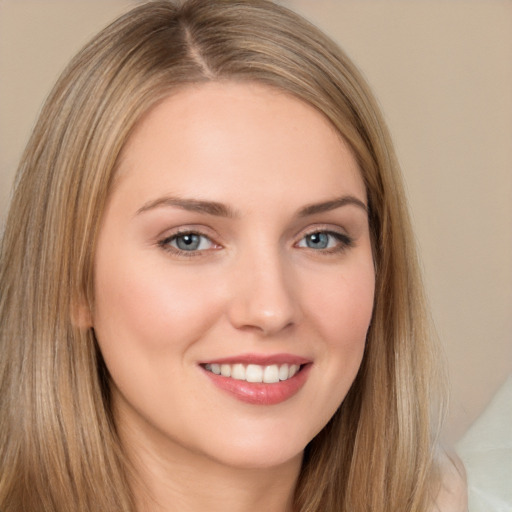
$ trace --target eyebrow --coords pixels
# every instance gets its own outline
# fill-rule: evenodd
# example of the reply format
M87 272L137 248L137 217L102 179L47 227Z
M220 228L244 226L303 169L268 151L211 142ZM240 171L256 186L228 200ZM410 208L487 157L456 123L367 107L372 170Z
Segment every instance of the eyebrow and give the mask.
M208 214L209 215L230 218L240 217L238 213L227 205L218 202L166 196L149 202L145 204L137 211L137 215L161 207L176 207L184 210ZM350 195L346 195L341 197L319 203L308 205L300 209L298 213L298 217L305 217L333 210L348 205L353 205L362 209L368 214L368 209L365 203L356 197Z
M218 202L193 199L189 199L167 196L149 202L145 204L137 211L137 215L159 207L177 207L189 211L204 213L215 216L231 218L237 217L238 215L235 211L226 205Z
M353 196L349 195L344 196L327 201L319 203L308 205L303 208L299 211L299 217L304 217L333 210L347 205L353 205L358 207L364 210L368 215L368 207L364 202L357 198Z

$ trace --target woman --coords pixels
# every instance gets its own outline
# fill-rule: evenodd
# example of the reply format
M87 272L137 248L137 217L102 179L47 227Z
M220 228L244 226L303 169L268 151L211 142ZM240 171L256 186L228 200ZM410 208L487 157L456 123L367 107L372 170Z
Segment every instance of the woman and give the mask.
M181 7L167 1L150 2L133 10L96 36L69 65L49 97L22 160L1 250L1 438L0 509L5 512L24 510L72 511L241 510L292 511L463 510L457 485L446 479L436 454L440 376L430 333L397 163L381 115L364 81L345 55L319 31L291 12L263 0L186 2Z

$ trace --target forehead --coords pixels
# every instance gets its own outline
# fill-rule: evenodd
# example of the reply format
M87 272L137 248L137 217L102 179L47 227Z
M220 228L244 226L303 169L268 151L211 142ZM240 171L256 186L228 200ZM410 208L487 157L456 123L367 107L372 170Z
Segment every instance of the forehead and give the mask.
M287 185L314 187L327 194L332 187L351 190L364 200L366 193L359 169L350 149L327 118L310 105L282 91L255 83L214 82L190 86L178 90L151 109L138 123L126 144L119 162L118 181L132 181L141 190L157 183L166 192L189 194L191 188L223 200L223 194L229 192L231 184L236 187L253 186L255 192L264 186L268 195L275 189L279 195Z

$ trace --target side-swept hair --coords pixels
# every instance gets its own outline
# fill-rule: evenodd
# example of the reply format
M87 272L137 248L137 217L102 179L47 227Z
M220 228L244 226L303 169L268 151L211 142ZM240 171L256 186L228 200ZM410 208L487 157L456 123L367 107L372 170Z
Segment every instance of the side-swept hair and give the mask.
M139 6L104 29L73 59L49 95L21 161L1 248L0 277L0 509L4 512L36 510L58 512L134 512L127 474L128 469L111 414L108 375L91 330L81 329L73 317L79 303L94 305L93 266L98 229L115 174L118 157L130 133L142 115L177 88L206 81L258 82L282 90L309 104L328 118L354 152L367 190L376 278L375 305L362 366L345 400L330 422L307 446L295 496L296 512L427 511L436 471L433 454L438 426L435 420L441 402L433 402L440 380L433 337L429 329L416 254L399 170L387 130L375 100L360 73L336 45L313 26L290 11L265 0L195 0L177 3L161 0Z

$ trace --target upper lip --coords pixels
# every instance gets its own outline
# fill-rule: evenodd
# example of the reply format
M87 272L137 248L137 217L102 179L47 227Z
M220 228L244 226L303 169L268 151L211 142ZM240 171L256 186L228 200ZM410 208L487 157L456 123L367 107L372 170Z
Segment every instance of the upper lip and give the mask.
M278 354L244 354L203 361L200 364L254 364L264 366L286 364L292 364L301 365L313 362L309 359L296 355L284 353L280 353Z

